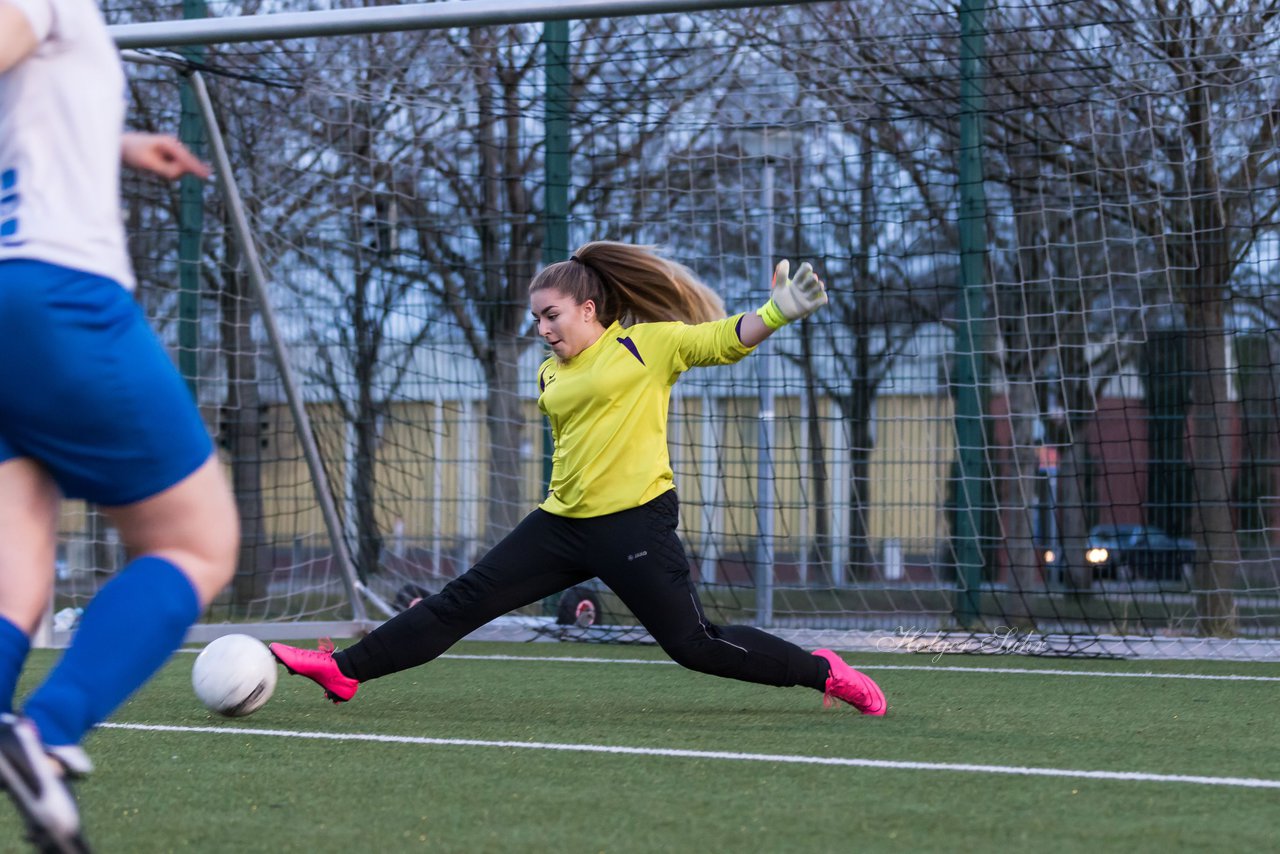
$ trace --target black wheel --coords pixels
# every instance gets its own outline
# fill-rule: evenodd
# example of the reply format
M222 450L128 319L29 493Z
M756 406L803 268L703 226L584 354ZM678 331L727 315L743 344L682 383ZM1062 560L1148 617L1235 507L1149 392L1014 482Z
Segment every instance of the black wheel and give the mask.
M591 589L579 586L567 590L561 597L558 604L556 622L560 625L574 625L585 628L597 624L602 614L602 608L599 598Z

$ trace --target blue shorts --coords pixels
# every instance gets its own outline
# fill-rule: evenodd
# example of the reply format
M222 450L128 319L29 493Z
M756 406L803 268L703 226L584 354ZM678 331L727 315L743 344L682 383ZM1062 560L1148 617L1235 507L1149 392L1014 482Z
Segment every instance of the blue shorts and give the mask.
M212 443L190 392L131 294L111 279L38 261L0 260L0 462L19 457L35 459L49 471L66 496L108 506L126 505L149 498L182 481L211 457Z

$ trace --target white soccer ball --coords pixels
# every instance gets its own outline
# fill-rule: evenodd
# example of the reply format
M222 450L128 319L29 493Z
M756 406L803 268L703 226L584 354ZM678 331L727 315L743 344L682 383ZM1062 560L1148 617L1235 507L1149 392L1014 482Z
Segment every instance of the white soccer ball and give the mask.
M209 710L230 717L246 716L262 707L272 695L277 681L277 663L265 644L253 637L243 634L230 634L215 639L200 652L195 661L192 673L192 683L196 696Z

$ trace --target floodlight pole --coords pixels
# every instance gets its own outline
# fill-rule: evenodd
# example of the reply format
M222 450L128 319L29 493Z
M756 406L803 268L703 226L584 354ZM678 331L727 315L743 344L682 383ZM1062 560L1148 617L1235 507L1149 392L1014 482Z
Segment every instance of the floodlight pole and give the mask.
M773 620L773 600L776 581L776 550L775 517L777 504L776 467L776 405L771 356L753 360L756 371L758 414L757 474L755 492L756 537L753 557L757 626L770 626ZM783 127L764 125L749 125L739 129L739 140L749 155L759 157L762 168L761 205L763 218L760 248L762 259L762 279L765 283L765 299L770 297L772 271L774 262L775 190L775 172L778 159L792 151L794 144L793 132Z
M771 626L773 619L773 598L775 583L775 524L776 488L774 450L776 446L775 397L772 380L772 356L757 359L758 377L758 443L756 506L757 532L755 553L756 609L757 624L762 627ZM767 128L764 133L762 196L764 217L762 247L765 281L770 281L774 252L774 196L775 156L770 149Z

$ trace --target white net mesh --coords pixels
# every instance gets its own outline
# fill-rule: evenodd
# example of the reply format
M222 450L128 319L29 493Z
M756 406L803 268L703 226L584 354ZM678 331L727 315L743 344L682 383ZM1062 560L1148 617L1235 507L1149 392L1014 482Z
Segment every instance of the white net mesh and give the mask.
M890 648L902 637L1035 638L1001 651L1125 654L1150 648L1181 654L1272 656L1280 628L1280 451L1277 447L1280 323L1277 319L1276 22L1262 14L1155 16L1139 4L1077 1L991 10L982 25L983 276L964 282L958 265L963 189L956 178L965 102L957 16L904 0L869 7L835 3L572 23L568 45L568 246L599 238L658 244L702 275L735 312L762 302L775 258L811 259L830 285L830 309L781 333L739 366L690 372L676 387L670 437L690 561L713 619L763 624L798 637ZM359 578L386 599L439 589L536 504L546 486L545 431L535 408L535 368L544 354L529 329L525 285L547 255L547 72L539 24L210 46L202 57L219 118ZM351 613L219 191L205 187L197 297L179 292L179 191L141 181L126 186L133 250L145 303L186 368L236 483L247 534L238 577L209 620L303 622ZM72 603L114 558L95 515L68 512L65 596ZM131 67L134 125L176 132L182 79L169 68ZM569 636L643 639L627 614L600 588L597 628ZM969 351L962 335L966 304L982 306ZM135 6L112 9L119 20L161 16ZM967 444L962 423L978 424L981 442ZM554 615L556 603L536 603L528 615Z

